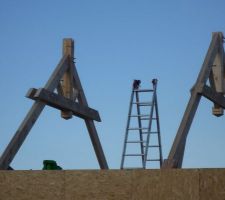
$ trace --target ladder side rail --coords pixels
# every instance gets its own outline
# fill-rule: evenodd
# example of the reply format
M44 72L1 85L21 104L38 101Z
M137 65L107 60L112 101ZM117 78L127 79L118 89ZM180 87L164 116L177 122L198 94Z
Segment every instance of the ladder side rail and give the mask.
M155 105L156 119L157 117L156 121L157 125L156 123L157 127L158 137L159 150L160 162L160 168L161 168L163 160L162 150L161 139L161 134L160 125L159 116L158 105L157 98L157 94L156 92L155 99Z
M142 126L141 117L141 113L139 104L136 104L137 108L138 120L138 125L140 129L139 128L139 133L140 141L141 141L143 142L140 142L141 151L142 157L142 165L144 169L144 159L145 161L144 154L144 149L143 140L142 129L141 130ZM135 91L136 101L136 102L140 102L139 100L139 96L138 91Z
M125 156L127 144L128 135L130 123L131 115L133 103L134 93L133 89L132 88L132 92L131 94L129 107L128 114L126 129L125 134L124 140L124 144L122 154L121 164L120 168L123 169L124 167Z
M152 98L152 104L150 112L150 118L148 128L148 132L146 141L145 154L144 153L145 158L144 169L146 168L146 164L148 157L147 159L148 154L148 151L149 147L148 149L150 139L150 135L152 124L152 120L154 111L155 97L156 94L155 85L153 85L154 89L153 95Z

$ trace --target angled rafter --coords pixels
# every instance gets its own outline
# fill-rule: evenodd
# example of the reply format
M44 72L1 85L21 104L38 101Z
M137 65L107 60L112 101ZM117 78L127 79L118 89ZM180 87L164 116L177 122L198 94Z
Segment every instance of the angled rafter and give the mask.
M102 169L108 169L107 161L106 161L102 147L98 136L96 128L94 124L93 120L87 119L85 119L85 123L88 130L91 141L93 145L94 151L95 149L96 154L99 164ZM82 87L80 79L76 69L75 63L74 62L70 62L71 66L73 77L74 86L78 92L78 94L77 98L81 105L86 106L88 107L88 103Z
M21 124L10 142L3 153L0 159L0 169L7 169L9 165L12 161L19 149L23 143L29 132L38 118L45 106L45 104L41 102L37 101L35 101L33 105ZM44 88L52 92L57 85L65 71L67 70L68 66L68 57L66 54L60 61L56 68L47 82Z

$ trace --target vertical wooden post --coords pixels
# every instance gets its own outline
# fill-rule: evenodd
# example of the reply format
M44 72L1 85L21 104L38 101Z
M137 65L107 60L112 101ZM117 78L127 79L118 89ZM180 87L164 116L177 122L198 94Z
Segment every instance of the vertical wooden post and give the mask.
M61 80L61 84L63 93L63 96L69 99L72 99L73 97L73 77L71 71L71 67L68 68L68 69L63 76ZM69 56L69 60L68 62L73 62L74 56L74 41L71 39L64 39L63 42L63 55L67 55ZM72 118L73 115L71 111L61 111L61 117L65 119L69 119ZM68 63L69 67L71 65Z
M217 92L223 94L224 94L225 90L224 92L224 57L223 40L223 36L219 39L221 39L220 45L218 48L218 52L215 58L212 69L212 73L211 71L212 76L210 76L210 80L211 88L213 84L213 89ZM223 108L214 103L214 107L212 109L212 114L213 114L218 117L222 116L224 112Z

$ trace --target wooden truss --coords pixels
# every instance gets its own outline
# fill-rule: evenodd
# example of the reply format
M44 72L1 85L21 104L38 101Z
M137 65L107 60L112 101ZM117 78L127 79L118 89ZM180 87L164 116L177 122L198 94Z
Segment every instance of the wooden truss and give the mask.
M182 120L176 136L169 154L168 159L164 161L162 168L181 168L185 149L186 139L197 109L202 95L214 103L214 106L212 111L214 115L218 117L223 115L223 109L225 109L225 96L224 98L225 90L225 79L224 81L225 73L225 60L223 44L223 40L224 38L222 32L215 32L212 36L212 40L207 53L200 72L196 82L194 86L191 90L191 96L187 106ZM209 81L209 85L207 84Z
M61 112L61 117L65 119L70 119L74 115L84 119L87 128L99 163L101 169L108 169L107 163L93 120L101 121L98 111L93 109L89 108L77 71L74 62L74 41L71 39L64 39L63 44L63 55L59 63L51 76L44 87L45 88L35 89L33 88L29 90L26 96L31 99L36 100L10 142L3 153L0 159L0 169L9 169L9 166L19 149L23 143L26 137L46 105L59 109ZM57 93L53 93L56 89Z

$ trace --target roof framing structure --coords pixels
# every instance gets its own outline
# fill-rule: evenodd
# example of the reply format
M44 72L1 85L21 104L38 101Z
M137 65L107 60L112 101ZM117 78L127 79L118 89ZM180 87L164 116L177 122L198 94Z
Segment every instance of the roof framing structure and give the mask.
M208 50L201 69L195 84L191 90L191 96L187 106L180 125L177 132L176 136L169 154L167 159L163 163L162 168L181 168L183 160L186 142L187 136L202 96L206 97L208 99L213 102L214 106L212 110L213 114L218 117L223 115L223 109L225 109L225 96L224 98L225 90L225 57L223 44L224 37L222 32L214 32L212 35L212 39Z
M26 138L39 116L46 105L53 107L61 111L61 117L65 119L70 119L74 115L83 119L84 119L92 144L93 145L98 162L101 169L108 169L108 165L100 142L95 125L93 120L101 121L98 111L88 107L88 103L83 90L80 79L78 75L74 61L74 42L71 38L63 39L63 55L55 69L47 82L44 87L37 90L33 88L29 90L26 96L34 100L34 103L22 122L18 129L3 153L0 159L0 169L6 170L10 168L10 164ZM53 92L56 91L57 93Z

